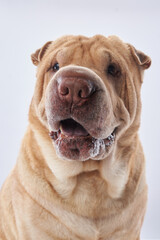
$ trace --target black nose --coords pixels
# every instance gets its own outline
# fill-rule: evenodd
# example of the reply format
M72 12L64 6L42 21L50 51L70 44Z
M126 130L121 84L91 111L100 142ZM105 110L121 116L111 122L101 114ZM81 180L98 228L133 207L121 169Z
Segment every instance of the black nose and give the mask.
M77 103L83 100L83 99L87 99L92 95L95 90L95 87L93 82L89 80L84 78L74 77L63 77L57 81L59 82L58 88L58 92L61 98L69 102Z

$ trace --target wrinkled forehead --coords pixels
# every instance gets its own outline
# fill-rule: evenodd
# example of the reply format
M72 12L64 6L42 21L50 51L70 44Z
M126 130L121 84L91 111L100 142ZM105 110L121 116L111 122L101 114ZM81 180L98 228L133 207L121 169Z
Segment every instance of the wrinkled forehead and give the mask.
M95 36L91 38L89 38L82 36L71 36L63 37L59 39L52 43L48 50L47 55L51 58L56 57L56 60L62 64L63 65L71 64L73 63L79 65L84 65L90 63L90 65L94 65L96 61L102 62L109 58L114 58L116 55L116 58L121 55L123 55L126 50L126 46L119 38L115 37L108 37L108 38L98 35Z

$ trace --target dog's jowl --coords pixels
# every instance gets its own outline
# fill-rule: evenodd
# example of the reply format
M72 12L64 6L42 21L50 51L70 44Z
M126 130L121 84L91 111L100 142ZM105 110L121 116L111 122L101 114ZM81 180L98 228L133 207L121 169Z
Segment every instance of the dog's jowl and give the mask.
M37 81L29 112L29 124L22 142L16 165L2 187L0 194L0 240L98 240L139 240L141 228L146 210L147 194L147 187L145 177L145 161L138 133L140 122L141 105L140 92L143 79L143 71L150 67L151 61L149 57L129 44L122 42L117 36L106 37L97 35L91 38L80 36L66 36L54 41L47 42L44 46L31 55L32 63L37 66Z

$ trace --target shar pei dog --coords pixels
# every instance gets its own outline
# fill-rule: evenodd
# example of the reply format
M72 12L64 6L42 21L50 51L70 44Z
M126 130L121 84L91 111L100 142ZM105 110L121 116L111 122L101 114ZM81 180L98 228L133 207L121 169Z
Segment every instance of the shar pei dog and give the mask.
M31 55L32 63L37 66L37 81L29 112L29 124L22 142L16 165L2 187L0 195L0 240L135 240L139 240L141 228L145 214L147 198L147 186L145 178L145 161L141 144L138 135L140 123L141 104L140 91L143 80L143 74L145 69L149 68L151 61L149 57L129 44L125 43L115 36L106 37L99 35L90 38L82 36L64 36L55 41L47 42L44 46Z

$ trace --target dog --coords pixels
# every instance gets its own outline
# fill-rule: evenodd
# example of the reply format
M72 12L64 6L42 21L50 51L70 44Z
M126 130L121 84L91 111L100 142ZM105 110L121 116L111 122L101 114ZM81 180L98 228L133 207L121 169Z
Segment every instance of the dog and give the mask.
M16 165L2 187L0 195L0 240L38 240L139 240L141 228L146 210L147 196L147 186L145 176L145 160L138 134L140 123L141 104L140 91L143 80L143 71L151 66L151 60L147 55L115 36L104 37L99 35L90 38L82 36L64 36L55 41L50 41L31 55L32 63L37 66L37 81L29 112L29 124L22 142Z

